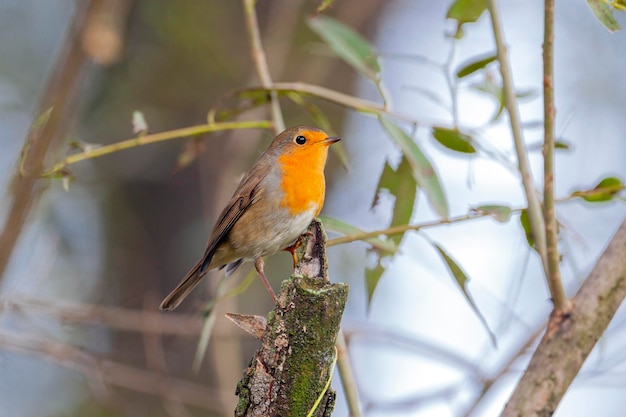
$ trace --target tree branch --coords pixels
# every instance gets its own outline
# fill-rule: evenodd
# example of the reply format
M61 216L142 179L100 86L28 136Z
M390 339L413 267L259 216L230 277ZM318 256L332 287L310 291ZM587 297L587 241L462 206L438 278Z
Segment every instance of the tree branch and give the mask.
M269 88L272 84L272 82L267 61L261 40L257 16L255 8L256 0L243 0L246 20L246 25L250 39L252 51L252 57L261 83L264 88ZM272 118L274 122L274 128L276 135L286 129L285 126L277 92L270 92L270 106Z
M572 301L572 309L565 315L558 315L562 320L550 320L547 330L536 350L525 373L521 379L502 413L502 417L547 417L552 415L589 354L606 329L626 295L626 220L624 220L584 283Z
M525 145L515 90L502 27L497 4L497 0L487 0L487 5L491 19L497 50L497 54L503 84L504 102L508 113L517 156L519 170L528 204L528 211L533 237L544 268L545 275L549 275L547 266L545 230L541 204L536 194Z
M56 164L49 170L42 175L47 176L53 176L69 165L89 159L92 159L135 147L151 144L172 139L198 135L208 133L219 131L239 129L264 128L269 128L271 124L267 121L260 120L256 121L246 121L215 123L210 123L145 135L90 149L69 156Z
M34 314L56 319L63 324L79 324L104 326L112 330L142 332L148 334L154 334L175 335L187 337L196 337L200 334L202 323L200 316L180 314L171 314L165 315L160 312L145 310L132 310L119 307L103 306L89 304L63 303L53 300L26 298L14 298L8 299L0 299L0 311L12 311L25 314Z
M11 181L11 190L12 196L5 222L0 233L0 282L27 217L35 204L43 189L38 179L43 169L44 161L50 147L54 146L67 129L70 118L76 111L78 86L81 80L81 75L87 58L80 45L80 34L92 1L80 2L74 16L70 22L67 35L47 83L36 109L36 115L25 140L19 165Z
M543 212L545 223L547 264L548 268L547 279L552 299L554 304L554 308L560 311L565 311L568 306L568 299L563 286L560 273L560 257L558 247L558 236L554 195L554 155L555 139L554 129L555 115L553 65L554 23L554 0L545 0L544 23L543 64L544 131L544 143L543 147L544 167L544 193Z
M175 379L153 372L100 358L76 347L52 340L20 335L11 331L0 330L0 348L22 354L31 355L74 370L81 373L90 381L116 386L138 392L164 397L169 400L175 401L217 412L224 412L219 407L219 392L194 383Z

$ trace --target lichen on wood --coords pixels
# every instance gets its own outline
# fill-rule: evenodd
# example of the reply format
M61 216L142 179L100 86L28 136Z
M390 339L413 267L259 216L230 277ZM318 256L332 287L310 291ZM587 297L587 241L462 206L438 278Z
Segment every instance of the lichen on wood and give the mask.
M236 391L240 399L234 414L238 417L304 417L310 412L319 396L323 393L332 371L332 366L336 352L334 346L348 294L348 287L344 284L330 284L327 274L327 261L325 253L325 234L319 221L313 220L302 246L304 248L294 274L282 284L277 304L269 315L261 346L252 358ZM316 417L330 417L334 406L335 392L328 388L312 415Z

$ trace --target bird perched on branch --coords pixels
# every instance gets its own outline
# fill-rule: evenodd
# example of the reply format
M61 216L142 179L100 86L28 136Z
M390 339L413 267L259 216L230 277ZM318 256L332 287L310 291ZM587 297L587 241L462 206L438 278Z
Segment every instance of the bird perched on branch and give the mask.
M177 286L161 303L161 310L174 310L197 285L209 270L226 268L227 276L238 268L244 261L253 260L257 272L266 287L276 301L275 295L265 275L262 257L284 250L291 253L295 264L296 260L295 253L301 237L311 222L320 212L325 199L325 181L324 170L329 146L341 139L336 137L329 137L323 130L306 126L298 126L286 130L279 134L242 179L232 197L220 215L208 240L204 254Z

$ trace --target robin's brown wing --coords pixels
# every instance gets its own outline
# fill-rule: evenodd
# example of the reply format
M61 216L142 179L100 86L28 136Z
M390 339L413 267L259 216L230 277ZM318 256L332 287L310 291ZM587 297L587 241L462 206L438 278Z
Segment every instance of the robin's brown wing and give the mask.
M260 193L260 183L263 176L260 175L244 179L229 202L220 215L214 228L207 242L207 245L200 266L200 274L204 272L210 263L219 245L248 207L258 200Z
M176 288L164 299L160 306L162 310L174 310L190 292L197 286L207 269L216 251L218 246L247 208L255 202L260 195L260 183L270 169L269 165L262 166L255 164L242 180L239 186L220 215L216 224L208 240L204 255L202 257L183 278Z

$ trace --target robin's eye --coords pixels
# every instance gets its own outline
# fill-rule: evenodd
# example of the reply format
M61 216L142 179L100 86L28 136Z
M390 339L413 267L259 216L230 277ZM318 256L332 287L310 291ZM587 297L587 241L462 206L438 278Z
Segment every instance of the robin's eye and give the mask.
M300 135L295 138L295 143L299 145L302 145L306 143L306 139L305 137Z

